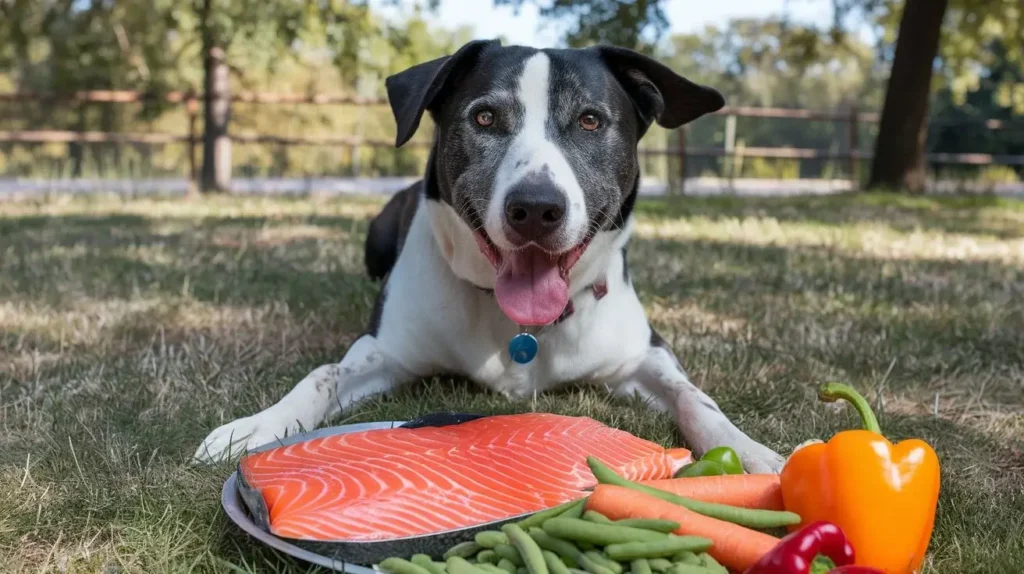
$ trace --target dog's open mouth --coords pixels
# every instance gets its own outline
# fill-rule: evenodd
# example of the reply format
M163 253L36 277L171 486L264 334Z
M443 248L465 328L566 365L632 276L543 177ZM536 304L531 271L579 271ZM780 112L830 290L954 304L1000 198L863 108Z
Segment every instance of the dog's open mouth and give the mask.
M479 248L495 268L497 273L495 291L497 301L503 312L511 319L521 325L546 325L556 321L569 303L569 273L585 251L590 241L589 237L568 251L557 254L552 254L534 245L510 252L502 252L493 244L484 232L478 231L475 235Z

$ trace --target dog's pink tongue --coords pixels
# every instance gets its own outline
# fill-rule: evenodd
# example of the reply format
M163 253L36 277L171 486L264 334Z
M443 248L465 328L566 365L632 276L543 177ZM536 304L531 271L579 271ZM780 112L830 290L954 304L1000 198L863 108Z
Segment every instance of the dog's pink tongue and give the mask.
M564 310L568 302L568 286L561 276L557 260L539 249L531 247L521 251L504 254L502 265L497 274L495 293L498 303L504 313L511 319L521 325L546 325L556 320Z

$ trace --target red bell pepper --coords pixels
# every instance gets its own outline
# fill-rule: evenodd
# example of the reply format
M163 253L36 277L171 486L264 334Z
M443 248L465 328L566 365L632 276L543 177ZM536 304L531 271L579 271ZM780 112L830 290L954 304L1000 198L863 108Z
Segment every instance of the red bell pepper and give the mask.
M840 528L834 524L824 521L818 521L790 534L781 540L775 548L742 574L809 574L814 560L819 554L827 557L840 568L830 570L829 574L883 574L877 569L852 566L855 556L853 548Z

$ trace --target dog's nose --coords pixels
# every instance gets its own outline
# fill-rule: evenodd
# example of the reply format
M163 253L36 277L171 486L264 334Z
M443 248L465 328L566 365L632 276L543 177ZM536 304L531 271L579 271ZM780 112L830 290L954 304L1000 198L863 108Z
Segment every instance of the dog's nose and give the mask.
M561 190L551 184L530 184L525 182L510 189L505 202L505 218L508 225L525 242L538 240L548 235L560 227L564 219L566 210L566 199Z

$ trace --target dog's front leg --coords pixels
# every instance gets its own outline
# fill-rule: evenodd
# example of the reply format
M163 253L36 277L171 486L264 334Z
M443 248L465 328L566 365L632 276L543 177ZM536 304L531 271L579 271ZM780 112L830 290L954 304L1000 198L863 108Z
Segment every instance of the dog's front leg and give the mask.
M196 461L209 462L233 458L249 449L273 442L290 434L312 429L361 398L384 392L410 379L410 375L382 351L376 338L366 334L353 344L340 363L324 365L311 372L277 403L254 415L233 421L214 430L203 442L194 455Z
M750 438L730 421L711 398L692 383L677 359L665 343L655 336L655 340L632 375L617 388L617 394L634 396L638 393L651 403L652 408L668 411L674 415L686 443L699 455L717 446L729 446L737 452L748 473L778 473L785 461L777 453Z

